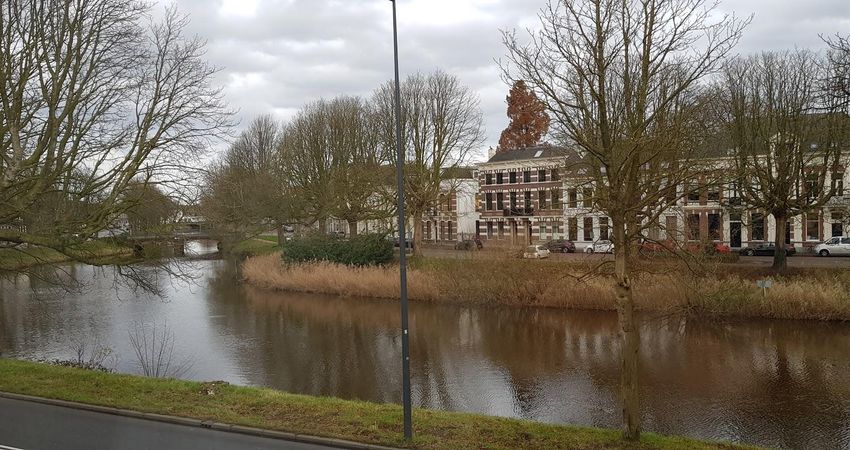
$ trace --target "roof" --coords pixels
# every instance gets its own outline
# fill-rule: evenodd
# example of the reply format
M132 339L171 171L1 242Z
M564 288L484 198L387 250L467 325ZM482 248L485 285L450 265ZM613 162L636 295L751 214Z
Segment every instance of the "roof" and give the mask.
M540 145L525 148L505 149L497 151L487 162L492 163L523 160L530 160L546 158L558 158L556 157L566 158L570 153L566 148L548 145Z
M464 166L451 166L443 169L443 178L448 179L469 179L473 178L473 168Z

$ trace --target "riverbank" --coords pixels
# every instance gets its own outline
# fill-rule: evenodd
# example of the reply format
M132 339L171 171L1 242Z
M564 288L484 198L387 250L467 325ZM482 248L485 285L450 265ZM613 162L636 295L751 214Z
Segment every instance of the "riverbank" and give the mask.
M675 262L656 262L645 266L633 278L637 309L667 314L678 313L712 316L756 317L783 319L850 320L850 271L830 269L792 270L781 276L771 276L765 269L703 263L697 271ZM596 262L577 263L510 259L493 260L424 258L412 260L408 276L409 295L412 300L453 303L492 305L531 306L574 309L615 310L613 283L609 266L594 272ZM357 297L399 298L398 266L380 267L349 267L327 263L283 265L278 252L249 258L243 264L244 282L267 289L320 293ZM765 291L758 287L755 280L772 278L773 286Z
M242 387L219 382L205 383L112 374L16 360L0 359L0 391L143 412L191 418L279 431L340 439L364 443L420 449L535 448L560 449L697 449L742 448L729 444L711 443L676 437L670 437L644 433L640 444L627 444L620 441L618 431L601 429L563 426L469 414L416 409L413 416L415 439L407 446L400 437L402 415L401 406L297 395L266 389Z
M0 270L15 271L43 264L54 264L71 261L70 257L53 249L42 247L29 247L27 248L6 248L0 249ZM133 257L133 248L102 240L93 240L80 245L75 252L89 259L101 260L105 262Z

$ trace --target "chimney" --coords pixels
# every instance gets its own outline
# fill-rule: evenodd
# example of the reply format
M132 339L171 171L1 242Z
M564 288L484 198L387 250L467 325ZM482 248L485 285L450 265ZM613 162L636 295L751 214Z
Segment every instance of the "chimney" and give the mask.
M492 159L496 152L496 148L495 148L491 146L488 151L488 160L491 159Z

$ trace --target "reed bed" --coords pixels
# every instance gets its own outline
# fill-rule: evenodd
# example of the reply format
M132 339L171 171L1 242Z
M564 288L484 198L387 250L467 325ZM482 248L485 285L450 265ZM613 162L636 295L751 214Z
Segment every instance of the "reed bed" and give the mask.
M702 267L698 273L673 263L637 273L634 279L635 302L638 309L663 313L680 313L716 316L762 317L788 319L850 320L850 275L844 271L802 271L773 278L773 286L765 293L755 285L755 279L766 277L762 270L719 265ZM615 310L614 282L610 273L579 264L542 261L425 259L413 262L408 272L409 297L413 300L467 304L531 306L576 309ZM278 253L246 259L242 275L247 283L268 289L321 293L355 297L399 298L398 266L352 267L324 262L304 264L283 264Z

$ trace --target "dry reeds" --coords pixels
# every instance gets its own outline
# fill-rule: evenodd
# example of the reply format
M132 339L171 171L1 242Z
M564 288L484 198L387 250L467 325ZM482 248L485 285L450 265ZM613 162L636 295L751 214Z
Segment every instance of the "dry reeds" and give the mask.
M793 319L850 320L850 274L833 271L804 272L774 278L774 285L765 293L755 285L754 279L762 277L761 273L716 265L701 274L671 265L662 269L638 274L634 283L635 301L638 309L665 313L686 312L695 314ZM430 260L414 261L408 273L410 299L471 304L533 306L579 309L615 310L613 282L610 274L596 273L590 276L593 268L572 263L513 260ZM398 267L350 267L329 263L284 265L277 254L249 258L244 262L243 273L246 282L263 288L351 296L399 298Z

